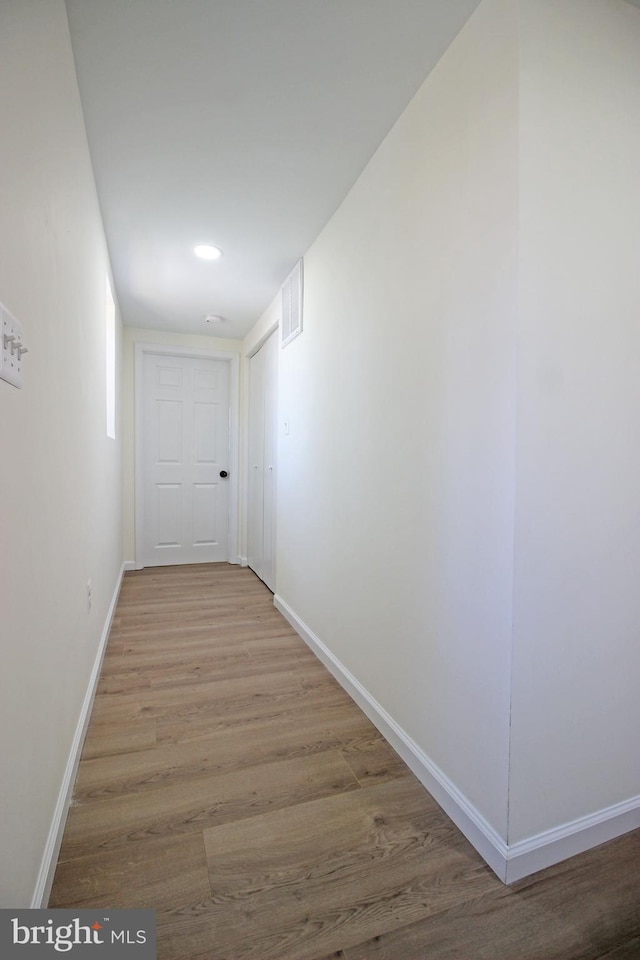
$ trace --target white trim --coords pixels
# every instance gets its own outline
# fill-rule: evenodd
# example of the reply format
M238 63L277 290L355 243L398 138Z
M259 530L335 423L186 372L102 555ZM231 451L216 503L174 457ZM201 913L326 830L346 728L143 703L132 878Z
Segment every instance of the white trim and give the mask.
M233 563L238 552L239 452L240 396L240 354L230 351L201 349L162 344L135 342L135 372L134 376L135 420L135 533L136 569L143 569L144 509L143 462L143 363L145 354L225 360L229 362L230 371L229 390L230 474L234 481L230 483L229 504L228 561Z
M70 750L46 844L34 892L30 903L31 908L42 908L47 906L52 885L76 778L78 768L104 656L112 622L118 600L125 568L124 562L119 573L101 636Z
M132 560L128 561L124 561L123 566L123 571L125 572L130 571L134 571L138 568L136 562Z
M509 845L507 860L506 882L511 883L561 861L590 849L640 827L640 795L566 824L539 834L526 840Z
M248 567L248 558L245 556L239 556L238 559L239 565L242 567Z
M640 826L640 796L512 845L508 845L447 776L436 765L326 646L297 615L281 596L275 594L274 604L321 661L374 724L438 803L502 881L508 884L621 835Z
M426 788L501 879L505 879L504 865L507 852L506 844L466 798L376 700L304 623L277 593L274 597L274 605L283 615L388 741Z
M247 350L246 355L247 359L251 359L255 356L270 337L274 333L278 330L280 323L280 319L278 318L273 321L266 331L258 340L254 345Z

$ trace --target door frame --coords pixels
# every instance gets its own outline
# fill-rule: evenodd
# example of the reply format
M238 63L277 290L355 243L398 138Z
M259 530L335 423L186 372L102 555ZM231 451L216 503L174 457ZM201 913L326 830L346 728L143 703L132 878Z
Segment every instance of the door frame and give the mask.
M278 444L278 424L279 378L278 373L280 361L280 351L281 347L278 336L279 320L276 320L265 332L246 354L247 360L247 382L248 386L246 432L246 475L245 538L246 558L242 559L275 594L276 571L275 562L275 545L277 538L277 496L274 496L273 505L274 514L273 533L274 550L273 557L273 576L271 584L263 580L264 562L262 562L260 573L250 566L250 535L251 503L250 498L252 483L251 478L252 472L251 468L250 445L252 430L253 393L254 385L251 363L265 346L271 338L275 336L274 349L276 353L276 376L274 384L276 413L274 427L274 448L276 472L277 478ZM263 540L262 561L264 561L264 538ZM264 490L264 469L263 471L263 492Z
M144 507L144 434L143 397L144 355L149 354L187 358L221 360L229 362L229 471L231 479L229 494L228 563L240 563L238 552L239 475L239 414L240 354L230 351L184 347L165 344L135 342L134 392L135 464L135 569L143 569Z

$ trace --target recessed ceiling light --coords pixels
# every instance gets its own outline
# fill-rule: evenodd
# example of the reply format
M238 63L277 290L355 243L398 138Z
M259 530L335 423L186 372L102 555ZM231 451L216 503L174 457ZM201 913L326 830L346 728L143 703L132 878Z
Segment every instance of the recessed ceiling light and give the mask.
M222 251L218 248L214 246L205 244L195 246L194 251L195 255L200 258L206 260L218 260L222 255Z

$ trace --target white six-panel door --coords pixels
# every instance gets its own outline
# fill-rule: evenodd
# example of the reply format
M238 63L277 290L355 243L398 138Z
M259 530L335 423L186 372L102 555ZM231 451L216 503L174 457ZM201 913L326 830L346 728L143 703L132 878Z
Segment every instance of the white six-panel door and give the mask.
M229 364L222 360L145 353L143 367L143 566L220 561L228 560L229 512Z

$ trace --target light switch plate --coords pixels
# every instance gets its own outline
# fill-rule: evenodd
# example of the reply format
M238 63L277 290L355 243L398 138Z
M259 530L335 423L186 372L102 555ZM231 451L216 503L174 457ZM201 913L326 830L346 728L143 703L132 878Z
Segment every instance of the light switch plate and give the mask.
M1 378L19 388L23 385L22 369L23 363L20 353L11 349L12 344L18 343L23 344L22 324L0 303L0 318L1 322L0 333L1 338L0 345L0 378Z

